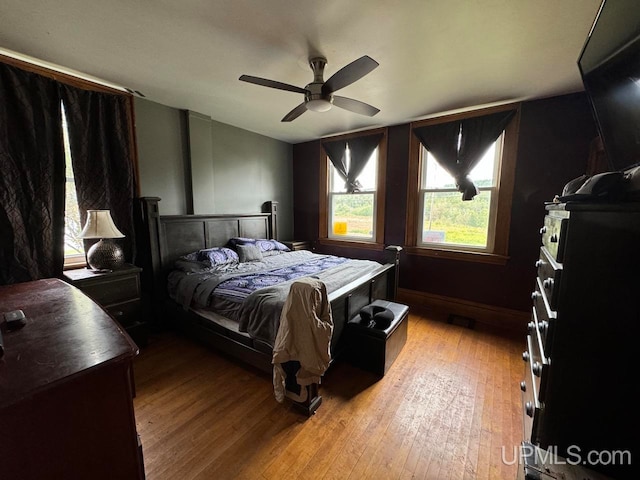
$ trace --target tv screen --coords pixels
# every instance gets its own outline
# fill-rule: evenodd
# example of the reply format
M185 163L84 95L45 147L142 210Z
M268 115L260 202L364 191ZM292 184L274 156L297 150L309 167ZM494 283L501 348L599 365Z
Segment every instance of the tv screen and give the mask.
M579 59L578 64L586 90L591 102L610 168L614 170L624 170L640 162L640 6L636 0L604 0Z

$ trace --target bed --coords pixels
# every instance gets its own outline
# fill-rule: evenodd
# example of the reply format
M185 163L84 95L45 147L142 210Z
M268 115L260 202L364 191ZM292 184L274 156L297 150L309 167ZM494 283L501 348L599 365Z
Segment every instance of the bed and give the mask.
M223 308L222 312L213 310L201 302L192 301L193 296L178 293L175 266L187 255L203 250L226 246L230 239L238 237L253 239L278 239L277 221L278 213L278 202L265 202L262 213L233 215L160 215L159 208L160 199L156 197L142 197L136 203L136 217L138 262L143 269L142 291L155 311L197 339L221 351L268 373L272 372L272 338L248 326L255 310L248 308L232 312ZM342 335L345 324L363 307L376 299L395 300L397 288L397 271L400 247L386 247L386 264L359 261L366 266L358 276L330 275L345 266L338 265L321 271L312 271L312 275L326 282L334 325L331 347L332 358L338 357L347 346ZM267 269L293 265L310 257L311 252L295 251L262 259ZM316 404L304 407L316 410L320 400L316 393ZM198 273L188 276L190 281L197 277ZM284 290L280 287L274 287L282 295ZM199 292L201 298L209 297ZM201 285L199 278L195 283Z

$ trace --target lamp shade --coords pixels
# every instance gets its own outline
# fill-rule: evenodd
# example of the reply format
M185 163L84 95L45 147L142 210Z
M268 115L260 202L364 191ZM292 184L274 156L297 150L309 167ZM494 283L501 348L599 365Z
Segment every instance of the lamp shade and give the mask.
M88 210L86 222L82 231L79 237L86 239L91 239L118 238L122 238L126 236L118 230L113 221L109 210Z

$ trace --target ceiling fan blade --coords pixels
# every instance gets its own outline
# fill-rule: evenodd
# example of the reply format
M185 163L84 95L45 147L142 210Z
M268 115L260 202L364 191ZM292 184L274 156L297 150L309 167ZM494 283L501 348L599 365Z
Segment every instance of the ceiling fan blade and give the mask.
M301 115L307 110L305 102L303 102L287 114L281 121L284 122L289 122L297 118Z
M380 65L377 62L368 56L365 55L342 68L329 78L324 84L322 88L323 93L330 94L351 84L363 77Z
M333 95L333 105L350 111L356 113L372 117L377 114L380 110L370 105L360 101L345 97L337 96Z
M243 75L238 78L242 81L258 85L277 89L299 93L305 94L306 93L305 89L299 87L284 83L272 80L247 75Z

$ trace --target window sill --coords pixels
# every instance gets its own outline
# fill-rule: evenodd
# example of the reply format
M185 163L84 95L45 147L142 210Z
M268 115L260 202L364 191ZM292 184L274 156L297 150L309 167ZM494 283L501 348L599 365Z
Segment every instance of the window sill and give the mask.
M70 270L82 268L85 268L87 265L83 257L82 261L66 261L63 267L63 270Z
M405 247L405 253L409 255L414 255L471 262L480 263L500 265L506 265L510 257L505 255L483 252L478 252L458 250L435 249L431 248L411 246L413 247Z
M318 244L322 245L331 246L336 246L340 247L361 249L370 250L380 251L384 249L385 245L380 243L359 241L351 240L340 240L328 238L322 238L318 240Z

